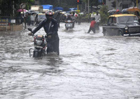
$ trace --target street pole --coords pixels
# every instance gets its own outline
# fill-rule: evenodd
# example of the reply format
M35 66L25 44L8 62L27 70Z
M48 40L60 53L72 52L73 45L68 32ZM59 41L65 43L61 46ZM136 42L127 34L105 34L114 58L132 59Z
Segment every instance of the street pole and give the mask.
M116 5L115 8L116 10L117 4L117 0L115 0Z
M88 22L90 22L90 18L89 9L89 0L88 1Z
M61 5L61 0L60 1L60 7Z
M79 10L79 4L77 4L77 10Z
M89 13L89 0L88 1L88 15Z
M14 6L14 0L13 3L13 17L15 15L14 10L15 9Z
M138 0L136 0L136 5L138 8Z
M58 0L58 6L60 6L60 0Z

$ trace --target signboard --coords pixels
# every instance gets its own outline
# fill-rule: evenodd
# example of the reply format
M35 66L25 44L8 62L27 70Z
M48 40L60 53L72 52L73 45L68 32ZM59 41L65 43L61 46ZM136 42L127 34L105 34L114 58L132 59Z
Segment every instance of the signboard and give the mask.
M8 23L0 23L0 26L8 26Z
M38 13L42 13L43 11L43 7L39 5L32 5L31 8L31 10L37 12Z
M0 19L0 22L8 23L8 19Z
M11 19L11 23L16 23L16 20L15 19Z
M7 26L9 21L7 20L9 19L0 19L0 26Z

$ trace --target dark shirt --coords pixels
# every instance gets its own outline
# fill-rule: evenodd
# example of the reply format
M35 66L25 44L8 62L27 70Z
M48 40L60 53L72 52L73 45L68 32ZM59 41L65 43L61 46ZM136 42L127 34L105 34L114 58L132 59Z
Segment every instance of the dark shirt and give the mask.
M65 19L67 20L71 20L73 19L69 16Z
M57 21L54 19L53 19L50 21L46 19L41 22L39 24L32 32L34 34L41 28L43 27L46 33L48 34L49 32L53 32L57 33L58 29Z

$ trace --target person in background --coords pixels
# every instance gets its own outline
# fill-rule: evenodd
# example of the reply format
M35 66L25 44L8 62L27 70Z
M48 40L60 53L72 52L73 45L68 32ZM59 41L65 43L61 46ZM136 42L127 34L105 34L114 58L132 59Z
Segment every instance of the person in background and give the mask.
M68 16L67 14L66 20L73 20L70 14Z
M94 14L95 19L96 23L96 29L99 30L99 25L101 18L99 13L97 11L96 14Z
M30 26L31 22L30 14L28 12L26 15L26 20L28 25Z
M76 17L78 17L78 14L76 13L73 15Z
M20 24L22 23L22 19L21 12L19 12L17 18L17 23Z
M76 12L74 15L75 22L77 23L78 14Z
M140 22L140 16L138 11L135 11L134 13L138 18L139 24Z
M95 32L95 27L96 21L95 23L95 18L93 18L90 24L90 27L87 33L90 33L91 29L92 30L94 34Z
M30 15L31 23L31 25L34 25L35 19L35 14L31 14L33 15Z
M77 17L78 24L81 24L81 16L82 15L78 14L78 19Z
M24 13L22 15L22 22L24 25L24 29L26 29L27 21L27 15L28 14Z
M71 14L67 15L66 21L71 20L73 24L73 26L74 28L75 24L72 18Z
M93 11L91 14L91 20L92 20L94 16Z
M121 13L118 8L115 13L116 14L120 14Z

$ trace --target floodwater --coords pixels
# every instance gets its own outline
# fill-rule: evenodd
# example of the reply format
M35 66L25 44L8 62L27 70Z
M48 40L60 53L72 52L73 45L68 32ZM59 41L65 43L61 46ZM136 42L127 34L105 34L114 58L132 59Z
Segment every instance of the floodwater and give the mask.
M33 57L29 57L28 49L33 48L33 38L28 36L28 32L27 30L20 32L4 33L0 33L0 99L140 99L140 36L123 36L125 37L117 36L113 36L107 37L103 36L101 28L99 33L92 34L92 31L89 35L87 32L90 24L88 23L83 23L80 25L76 24L74 29L66 31L63 23L59 27L60 47L60 56L53 55L47 55L43 57L38 59L34 59ZM37 33L44 33L43 28Z

